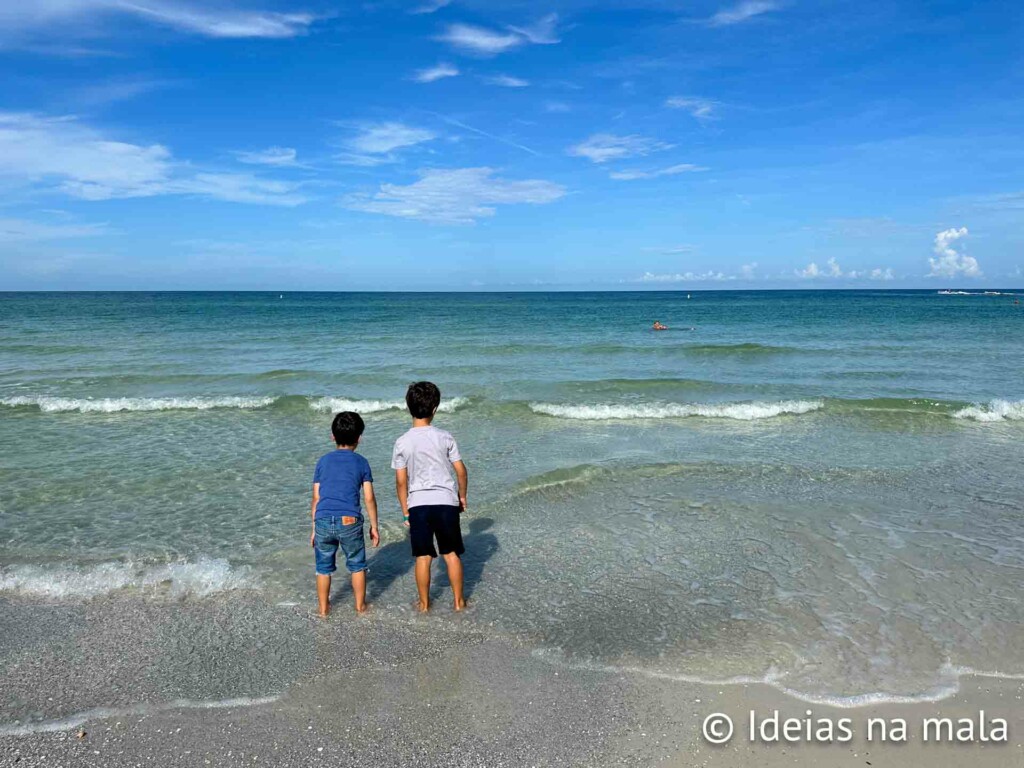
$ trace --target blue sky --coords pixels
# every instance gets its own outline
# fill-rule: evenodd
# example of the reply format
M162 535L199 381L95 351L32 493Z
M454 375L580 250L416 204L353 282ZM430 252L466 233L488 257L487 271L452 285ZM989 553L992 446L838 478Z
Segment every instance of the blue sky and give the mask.
M542 290L561 289L1024 286L1024 11L1019 2L721 0L717 2L425 0L356 3L156 0L37 0L0 6L0 289Z

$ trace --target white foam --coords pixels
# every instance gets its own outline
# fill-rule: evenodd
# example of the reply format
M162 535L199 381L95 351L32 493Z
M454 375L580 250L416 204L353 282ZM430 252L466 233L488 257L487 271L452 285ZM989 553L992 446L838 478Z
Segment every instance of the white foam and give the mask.
M530 403L529 407L534 413L570 419L589 420L654 419L696 417L719 418L741 420L758 420L786 414L803 414L821 409L825 404L820 400L807 401L789 400L788 401L732 403L688 404L591 405L575 405L540 403Z
M53 599L88 598L106 594L130 587L141 588L166 587L171 595L178 597L187 595L201 597L228 591L259 588L259 584L247 567L233 568L225 559L201 558L194 562L177 562L155 565L145 565L126 562L103 563L85 568L47 568L36 565L10 566L0 571L0 592L12 592L21 595Z
M910 704L935 702L948 699L960 691L960 677L974 676L1016 680L1024 679L1024 675L980 671L965 667L956 667L947 662L938 672L938 682L929 689L914 694L902 694L887 692L869 692L851 695L835 695L803 692L784 685L784 674L773 667L760 676L741 675L725 678L713 678L667 672L639 667L602 664L588 661L567 661L561 653L538 648L533 654L551 663L570 668L614 674L628 674L668 681L711 686L722 686L760 684L771 687L790 697L807 703L845 709L849 709L880 704Z
M316 410L333 412L352 411L362 414L378 413L393 410L406 410L405 402L374 399L353 399L330 397L324 397L311 402L310 406ZM468 403L468 397L452 397L442 401L438 409L440 413L451 413Z
M26 736L39 733L61 732L74 729L90 721L95 720L136 715L147 715L177 709L212 709L257 706L273 703L279 699L279 694L259 698L243 697L220 700L198 700L180 699L158 704L141 704L125 707L106 707L90 709L61 719L34 722L22 724L0 725L0 736Z
M207 410L218 408L244 408L249 409L265 407L273 403L276 398L268 397L249 397L233 396L211 397L119 398L69 398L45 396L17 396L0 399L0 404L11 407L26 406L36 406L43 412L88 412L109 413L125 411Z
M953 413L953 418L970 419L981 422L995 422L1007 420L1024 420L1024 400L1011 401L1002 399L993 399L986 405L976 404Z

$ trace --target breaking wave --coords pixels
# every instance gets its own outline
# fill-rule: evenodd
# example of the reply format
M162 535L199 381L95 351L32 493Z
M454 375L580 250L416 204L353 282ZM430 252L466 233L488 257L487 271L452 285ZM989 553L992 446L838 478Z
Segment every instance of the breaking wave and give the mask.
M211 397L166 397L160 398L138 397L104 398L71 398L44 396L17 396L0 399L0 405L11 407L35 406L43 412L112 413L126 411L136 412L178 410L207 410L221 408L255 409L265 407L272 404L276 398L272 397L251 397L233 396Z
M718 403L708 404L638 404L606 405L573 405L542 403L532 403L528 406L534 413L562 418L580 420L610 420L655 419L697 417L718 418L751 421L785 415L801 415L824 408L824 400L789 400L775 402Z
M969 419L981 422L1015 421L1024 420L1024 400L1011 401L1002 399L995 399L984 405L977 404L964 408L953 413L953 418L964 419Z
M406 410L405 402L375 399L353 399L325 397L310 402L310 406L316 410L336 412L341 411L354 411L362 414L377 413L393 410ZM469 403L469 397L453 397L442 401L438 409L441 413L450 413Z
M225 559L201 558L194 562L181 561L156 565L147 565L128 562L110 562L81 568L65 567L56 569L34 565L22 565L10 566L0 570L0 591L26 596L55 599L96 597L128 588L166 588L171 596L178 597L190 596L201 597L234 590L259 588L258 583L248 567L233 568Z

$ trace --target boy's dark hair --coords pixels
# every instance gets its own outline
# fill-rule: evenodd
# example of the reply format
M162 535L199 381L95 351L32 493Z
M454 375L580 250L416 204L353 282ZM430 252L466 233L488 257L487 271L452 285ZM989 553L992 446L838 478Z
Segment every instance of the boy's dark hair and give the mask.
M363 420L358 413L348 411L337 413L332 423L331 430L336 444L340 446L354 446L364 431L365 425Z
M406 395L406 403L412 417L420 419L431 417L441 401L441 393L436 385L428 381L421 381L412 384L408 387Z

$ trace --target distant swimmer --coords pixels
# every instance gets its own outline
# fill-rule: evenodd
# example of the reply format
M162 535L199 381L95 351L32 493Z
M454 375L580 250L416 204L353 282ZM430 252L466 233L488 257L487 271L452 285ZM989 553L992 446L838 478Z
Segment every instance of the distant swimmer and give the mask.
M652 326L652 330L659 331L665 330L669 330L668 326L662 324L656 320Z

